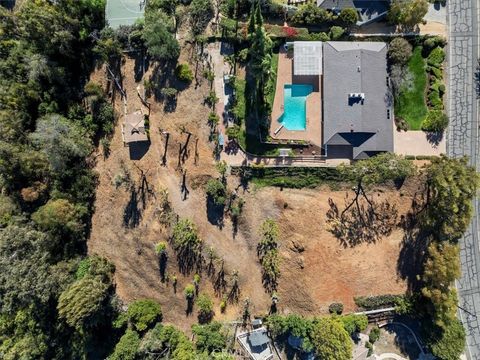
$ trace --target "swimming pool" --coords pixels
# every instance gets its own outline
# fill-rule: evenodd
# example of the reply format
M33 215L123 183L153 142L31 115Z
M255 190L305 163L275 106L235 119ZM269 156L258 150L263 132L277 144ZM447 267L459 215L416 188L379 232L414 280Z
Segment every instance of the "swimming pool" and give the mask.
M288 130L306 130L306 98L313 90L313 85L293 84L284 85L284 112L278 121Z

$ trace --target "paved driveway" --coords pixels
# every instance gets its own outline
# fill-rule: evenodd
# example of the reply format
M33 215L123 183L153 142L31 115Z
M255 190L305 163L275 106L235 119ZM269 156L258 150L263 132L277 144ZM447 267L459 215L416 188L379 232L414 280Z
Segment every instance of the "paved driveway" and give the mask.
M422 131L415 131L399 132L394 130L394 152L403 155L414 155L416 156L421 155L438 156L446 153L446 137L441 135L430 135Z

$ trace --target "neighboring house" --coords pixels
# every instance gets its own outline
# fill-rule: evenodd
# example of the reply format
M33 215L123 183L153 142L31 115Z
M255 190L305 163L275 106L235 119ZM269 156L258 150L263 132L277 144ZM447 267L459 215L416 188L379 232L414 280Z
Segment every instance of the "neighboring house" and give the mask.
M122 124L122 135L125 146L133 143L144 142L148 142L149 140L147 132L145 128L145 117L143 113L139 110L125 116L124 124Z
M323 49L323 134L325 154L330 158L337 158L364 159L382 152L390 152L394 151L393 132L393 100L388 86L387 59L387 45L383 42L325 42Z
M357 25L364 25L381 19L385 17L388 11L390 4L390 0L317 0L317 5L322 8L330 11L338 15L344 8L353 8L357 10L359 18Z

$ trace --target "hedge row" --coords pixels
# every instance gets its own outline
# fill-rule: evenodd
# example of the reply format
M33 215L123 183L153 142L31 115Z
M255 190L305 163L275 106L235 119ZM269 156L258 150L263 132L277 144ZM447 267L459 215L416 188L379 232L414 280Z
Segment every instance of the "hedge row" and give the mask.
M250 181L259 186L272 186L288 188L313 188L325 184L329 184L338 183L342 181L339 171L335 168L317 167L271 167L253 166L248 169ZM234 167L232 170L232 174L239 174L241 167Z
M355 304L360 308L367 311L370 310L374 310L378 309L391 307L395 307L399 301L401 301L404 297L403 295L399 295L385 294L387 295L371 296L364 296L354 297Z

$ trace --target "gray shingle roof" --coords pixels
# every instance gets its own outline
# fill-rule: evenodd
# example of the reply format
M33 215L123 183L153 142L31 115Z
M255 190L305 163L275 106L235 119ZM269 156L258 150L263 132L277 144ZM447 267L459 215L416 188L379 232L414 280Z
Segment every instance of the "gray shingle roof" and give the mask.
M124 141L127 143L148 141L148 137L145 128L145 123L144 116L141 111L136 111L125 116L124 131Z
M269 339L265 329L264 328L251 332L248 336L248 340L250 343L252 347L262 346L269 343Z
M387 47L384 42L326 42L323 49L324 73L323 90L324 128L324 141L327 146L327 154L329 145L343 145L350 144L353 148L353 158L368 156L373 153L388 151L393 151L393 112L390 93L387 84L387 65L386 61ZM388 120L387 109L391 114Z

